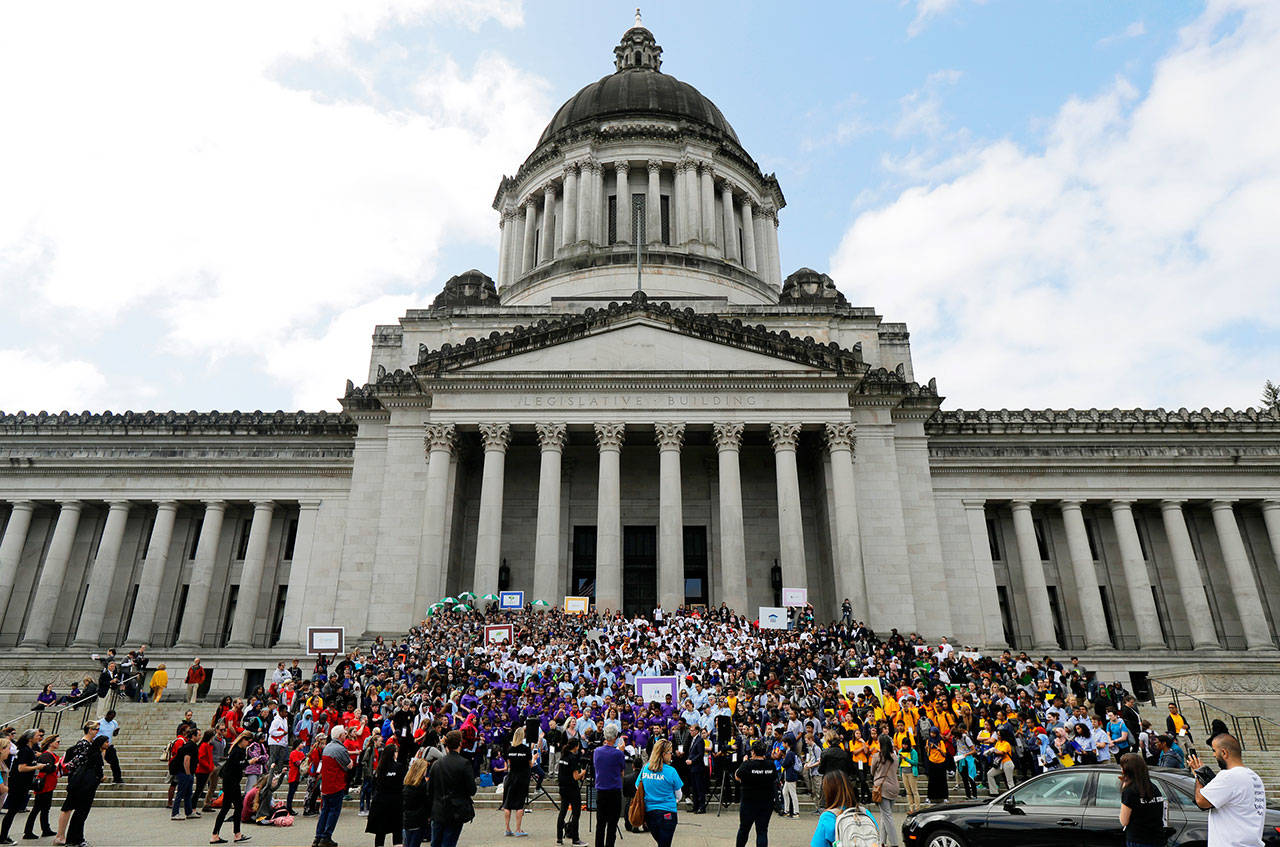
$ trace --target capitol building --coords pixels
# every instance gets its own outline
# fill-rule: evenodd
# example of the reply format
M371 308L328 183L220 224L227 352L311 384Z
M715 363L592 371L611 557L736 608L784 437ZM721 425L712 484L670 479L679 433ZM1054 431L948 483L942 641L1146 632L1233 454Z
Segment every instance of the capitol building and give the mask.
M300 655L308 626L343 626L349 645L373 634L405 632L442 595L520 589L530 601L589 595L597 608L644 612L696 603L748 611L779 604L782 588L804 588L822 620L837 615L843 598L877 630L917 631L981 649L1078 656L1107 676L1136 672L1249 696L1280 693L1280 412L1218 410L957 410L944 401L946 388L913 368L908 327L846 298L826 273L782 265L778 243L787 202L778 180L754 160L724 114L694 87L666 73L654 34L637 24L614 46L612 71L567 99L493 200L499 245L490 268L453 275L433 302L373 329L368 374L334 374L342 412L0 414L0 688L36 684L49 660L83 664L86 653L146 643L175 668L197 654L214 670L214 691L236 693L277 659Z

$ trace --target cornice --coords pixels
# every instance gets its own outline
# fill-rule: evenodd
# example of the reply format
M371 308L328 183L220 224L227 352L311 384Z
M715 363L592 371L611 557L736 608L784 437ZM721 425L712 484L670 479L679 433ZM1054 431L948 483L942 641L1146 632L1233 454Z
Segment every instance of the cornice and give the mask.
M754 376L745 376L740 373L686 375L602 375L597 372L565 372L530 374L486 372L472 374L464 373L424 378L422 386L425 392L448 391L631 391L638 392L765 390L774 391L797 390L846 391L859 385L857 379L832 377L828 375L799 376L782 373L764 373Z
M12 414L0 412L0 434L33 435L52 433L173 436L206 435L232 436L355 435L356 427L350 417L343 413L325 412L262 412L195 412L83 412L75 414L66 411L56 414L46 412L30 413L20 411Z
M1174 412L1163 409L1059 410L962 410L940 411L928 421L927 430L930 435L960 435L1038 433L1065 434L1106 433L1110 434L1141 433L1280 433L1280 409L1260 410L1251 408L1238 412L1229 408L1218 411L1205 408L1195 412L1182 408Z

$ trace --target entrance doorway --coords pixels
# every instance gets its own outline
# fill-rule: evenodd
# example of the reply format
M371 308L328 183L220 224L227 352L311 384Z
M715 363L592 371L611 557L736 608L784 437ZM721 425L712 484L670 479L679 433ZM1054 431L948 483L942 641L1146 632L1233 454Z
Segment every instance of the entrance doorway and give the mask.
M623 532L623 611L629 616L639 613L648 617L657 604L657 569L656 540L657 528L653 526L624 526Z
M707 528L703 526L684 526L683 533L684 572L685 577L684 584L685 603L691 605L708 605L709 598L707 548Z

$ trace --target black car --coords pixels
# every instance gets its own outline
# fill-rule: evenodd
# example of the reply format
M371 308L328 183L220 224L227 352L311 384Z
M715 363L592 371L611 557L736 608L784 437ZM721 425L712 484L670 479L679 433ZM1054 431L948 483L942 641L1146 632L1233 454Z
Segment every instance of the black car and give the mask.
M1055 770L1033 778L992 799L945 804L909 814L903 824L904 844L908 847L1097 847L1123 847L1124 839L1119 819L1120 800L1119 767L1097 765ZM1170 847L1203 847L1208 841L1208 812L1195 806L1194 781L1188 771L1151 768L1151 777L1168 801L1167 821ZM1267 810L1263 836L1265 847L1280 847L1280 811Z

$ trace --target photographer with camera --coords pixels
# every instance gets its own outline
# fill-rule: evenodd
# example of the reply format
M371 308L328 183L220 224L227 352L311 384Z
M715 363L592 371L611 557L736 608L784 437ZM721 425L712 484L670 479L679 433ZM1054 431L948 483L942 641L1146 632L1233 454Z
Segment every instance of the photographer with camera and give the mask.
M1195 801L1198 808L1209 810L1208 847L1244 847L1261 844L1266 812L1266 800L1264 784L1258 774L1243 764L1240 742L1230 734L1222 733L1213 737L1210 742L1214 757L1220 769L1217 773L1203 765L1199 757L1193 753L1187 759L1196 776Z
M579 822L582 810L582 798L580 784L586 772L586 763L581 754L581 745L577 738L572 738L567 740L561 755L558 767L558 779L561 804L557 820L556 833L556 843L562 846L564 837L567 833L572 840L573 847L586 847L586 843L579 839ZM566 815L572 815L566 824Z

